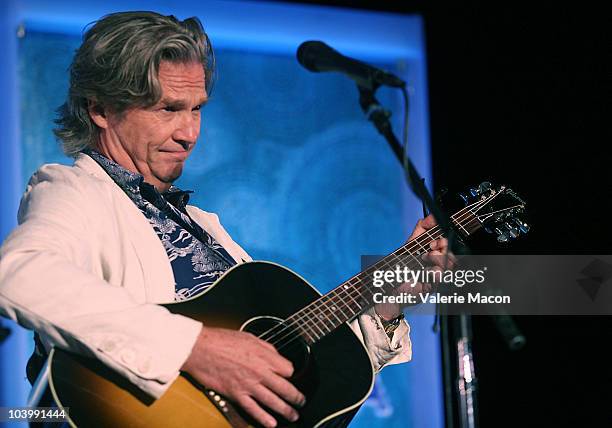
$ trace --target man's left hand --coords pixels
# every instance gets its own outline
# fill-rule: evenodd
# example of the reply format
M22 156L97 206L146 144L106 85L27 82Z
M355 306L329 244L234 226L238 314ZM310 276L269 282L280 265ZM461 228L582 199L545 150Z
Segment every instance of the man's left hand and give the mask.
M456 262L454 255L448 252L448 242L446 238L440 238L432 241L429 245L430 250L422 256L422 260L429 265L429 270L441 271L447 269L453 269ZM380 303L375 306L376 313L384 320L390 320L399 316L406 305L402 305L395 303ZM422 293L427 293L431 291L433 285L425 283L404 283L394 290L396 294L407 293L415 295ZM419 220L408 240L408 242L416 238L436 226L438 224L432 214Z

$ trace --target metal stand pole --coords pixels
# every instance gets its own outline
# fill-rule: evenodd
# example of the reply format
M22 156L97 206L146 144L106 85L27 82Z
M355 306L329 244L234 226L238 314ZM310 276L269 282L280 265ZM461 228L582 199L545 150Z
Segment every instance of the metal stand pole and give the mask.
M369 120L373 123L380 134L384 136L398 160L403 167L408 184L412 190L434 216L449 242L449 250L456 254L466 254L468 250L456 237L458 236L449 217L438 205L429 193L415 167L406 152L406 148L401 145L392 130L389 118L392 114L380 105L374 95L378 85L372 85L368 88L358 85L360 105ZM460 315L456 333L450 336L457 348L457 364L455 368L458 375L458 409L459 415L458 422L459 428L476 428L477 424L476 403L476 382L471 344L472 340L471 319L468 315ZM454 420L454 416L449 414L448 408L452 411L454 394L450 390L446 396L447 422ZM450 366L450 353L443 352L445 379L448 379L447 374L453 372ZM448 337L448 332L443 331L443 337ZM445 389L449 383L445 382Z
M474 428L477 426L476 397L477 388L472 349L472 328L471 317L468 315L458 315L459 330L456 338L458 375L457 384L459 399L459 406L458 410L459 414L460 427L465 428Z

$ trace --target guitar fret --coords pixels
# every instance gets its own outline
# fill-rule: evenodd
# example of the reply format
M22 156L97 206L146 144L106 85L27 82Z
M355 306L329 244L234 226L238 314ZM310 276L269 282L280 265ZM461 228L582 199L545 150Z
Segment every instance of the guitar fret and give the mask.
M420 248L423 252L426 252L425 248L421 245L420 240L418 237L416 240L415 238L415 241ZM420 254L422 253L418 253L416 254Z
M365 291L370 294L367 298L374 297L374 291L366 284L368 283L362 283L362 286ZM374 303L374 300L372 300L372 303Z
M353 287L360 282L358 276L354 276L345 283L345 289L346 287L346 286Z
M329 295L334 297L332 297L333 304L336 309L334 312L334 316L338 321L338 326L350 320L354 315L354 311L349 305L346 300L343 296L336 292L333 292Z
M303 325L309 327L314 337L318 340L326 334L317 326L317 325L312 322L312 316L311 318L312 311L312 307L308 306L304 309L306 310L307 318L304 320L302 320ZM322 334L317 334L317 328L321 333Z
M311 316L309 320L307 320L307 323L309 323L321 332L321 336L317 338L319 339L324 336L325 336L326 333L321 329L316 321L317 319L316 314L313 318L312 315L314 314L314 310L313 308L309 308L310 310L310 316Z
M331 310L332 315L335 317L338 323L338 325L342 324L342 320L338 317L335 310L339 308L335 305L332 305Z
M325 305L328 305L328 303L332 303L331 307L327 306L327 308L330 312L336 319L338 323L336 326L336 327L342 323L341 319L337 316L336 311L337 307L334 303L332 299L329 297L328 297L326 303L325 301ZM324 299L327 296L323 296Z
M328 333L332 331L335 327L332 322L332 328L329 327L328 323L326 323L326 320L331 323L331 320L326 316L324 312L320 307L325 305L320 304L318 309L317 307L318 312L317 319L322 322L323 326L324 327L328 329Z
M339 302L339 303L344 305L345 309L348 309L349 313L348 317L344 312L343 313L347 319L347 320L353 317L355 314L354 310L351 307L347 301L345 296L343 295L347 293L346 289L347 290L350 290L350 286L349 288L346 284L342 287L342 296L338 293L336 293L336 297Z
M462 224L458 224L457 226L462 229L463 229L463 230L467 236L468 234L469 236L469 233Z
M308 342L310 343L314 343L315 341L312 336L308 331L305 324L300 324L296 323L296 321L291 318L288 318L284 323L288 328L297 330L302 337Z
M350 318L350 317L346 315L346 314L342 309L342 304L344 303L346 307L346 304L340 299L338 299L339 301L337 305L336 305L344 318L346 319L344 320L349 320Z
M324 337L326 333L315 324L314 325L320 332L320 334L318 333L315 334L317 340L319 340L323 337ZM314 329L313 330L314 332Z
M298 330L302 336L305 336L306 341L310 343L314 343L315 341L313 338L304 327L300 326L299 325Z
M360 311L362 309L358 302L355 300L351 294L350 290L348 294L347 292L349 298L356 304ZM355 314L357 313L356 311Z
M312 343L314 343L322 338L318 335L315 330L309 326L307 326L311 328L309 329L310 333L308 335L310 338ZM303 324L306 326L306 323Z

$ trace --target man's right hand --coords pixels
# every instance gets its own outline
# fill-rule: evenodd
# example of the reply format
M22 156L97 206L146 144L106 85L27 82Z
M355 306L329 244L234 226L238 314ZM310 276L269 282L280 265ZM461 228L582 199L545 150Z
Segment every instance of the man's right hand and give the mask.
M207 388L212 389L237 403L257 421L267 427L276 427L276 420L259 405L263 405L291 421L297 420L298 414L294 407L302 407L305 402L305 396L287 380L293 373L293 364L278 353L274 346L248 333L226 329L203 327L189 357L181 369L189 374Z

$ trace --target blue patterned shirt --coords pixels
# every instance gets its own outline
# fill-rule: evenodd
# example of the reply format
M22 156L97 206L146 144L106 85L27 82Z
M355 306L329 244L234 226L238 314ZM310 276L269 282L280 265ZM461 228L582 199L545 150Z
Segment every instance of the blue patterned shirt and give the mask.
M175 301L184 300L200 293L210 286L228 269L236 263L226 250L195 222L189 216L185 208L189 199L189 195L193 191L183 191L172 185L167 192L159 193L153 185L145 182L141 174L133 173L95 151L90 150L83 152L91 157L101 166L142 212L149 222L162 243L171 264L175 280Z

